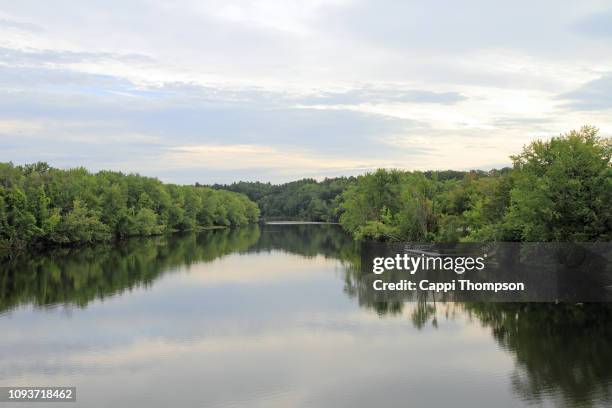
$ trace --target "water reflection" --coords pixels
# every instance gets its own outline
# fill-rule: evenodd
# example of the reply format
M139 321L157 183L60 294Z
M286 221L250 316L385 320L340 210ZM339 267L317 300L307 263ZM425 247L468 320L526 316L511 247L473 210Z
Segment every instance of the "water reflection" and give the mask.
M36 255L26 254L2 261L0 278L0 385L41 384L75 384L79 390L79 405L86 406L407 406L610 406L612 383L612 309L605 304L576 306L540 304L450 304L424 297L415 302L378 302L359 266L359 247L335 225L271 225L129 241L116 245L52 251Z
M480 304L464 304L465 309L485 326L490 328L494 337L503 348L511 352L516 360L516 369L512 377L513 389L523 400L540 403L551 396L556 397L555 406L576 406L589 407L598 404L602 406L612 406L612 308L607 304L587 304L578 306L558 304Z
M556 407L577 407L612 406L612 305L608 303L571 304L531 303L487 303L464 302L454 304L471 318L475 319L484 327L489 328L493 337L502 348L514 356L516 365L511 377L513 393L528 404L551 404ZM421 292L412 298L413 302L406 302L387 300L381 302L379 294L372 288L372 275L357 267L350 267L346 269L345 291L351 296L357 297L361 306L373 309L380 315L403 315L405 308L409 306L409 317L415 328L438 327L440 317L448 317L448 309L434 294ZM388 277L389 281L399 280L392 270Z
M181 266L188 266L196 263L209 262L227 254L246 251L257 243L260 236L259 226L251 226L242 229L205 231L199 234L181 234L126 241L114 245L104 244L89 247L51 250L40 254L22 253L12 257L6 257L0 266L0 313L21 304L32 304L38 306L50 306L60 304L72 304L85 307L93 299L103 299L108 296L139 286L148 287L162 274Z

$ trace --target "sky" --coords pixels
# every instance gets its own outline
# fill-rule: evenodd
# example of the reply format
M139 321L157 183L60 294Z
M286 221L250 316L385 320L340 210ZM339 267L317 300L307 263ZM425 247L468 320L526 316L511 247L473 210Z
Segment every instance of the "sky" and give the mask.
M360 174L380 167L413 170L442 169L487 169L510 165L510 157L532 140L549 138L587 124L597 126L603 136L612 136L612 4L608 1L398 1L319 0L201 1L120 0L88 1L56 0L52 2L0 0L0 161L20 164L43 161L60 168L83 166L93 171L107 169L138 173L181 184L262 180L278 183L306 177L318 178Z

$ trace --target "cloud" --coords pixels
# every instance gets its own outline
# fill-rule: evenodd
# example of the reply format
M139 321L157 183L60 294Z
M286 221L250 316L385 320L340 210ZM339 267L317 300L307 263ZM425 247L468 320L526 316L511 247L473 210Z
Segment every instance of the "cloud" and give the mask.
M566 109L588 110L606 110L612 108L612 72L586 83L574 90L560 95L559 99L567 101L564 105Z
M107 75L91 74L67 69L48 67L28 67L4 66L0 65L0 90L9 90L23 92L57 92L69 94L79 90L87 93L96 92L104 92L104 90L117 89L125 89L135 88L134 84L123 79Z
M584 1L579 9L572 4L549 0L535 2L520 0L501 4L480 0L458 2L446 0L434 0L429 2L384 0L375 2L359 0L328 9L320 26L333 27L336 33L357 38L384 48L399 49L408 53L406 57L412 57L415 53L429 55L440 52L453 53L464 53L476 50L493 49L521 50L526 52L558 56L564 52L588 52L589 50L580 50L581 39L575 38L568 26L597 6L595 1Z
M601 37L603 40L612 37L612 11L609 11L593 14L579 20L573 27L575 31L581 34L597 37Z
M28 32L37 33L43 32L44 30L43 28L35 24L24 22L0 18L0 28L5 28L16 29Z
M378 140L386 135L401 133L417 126L418 122L378 114L345 109L311 109L294 106L299 98L283 92L275 92L252 88L224 88L186 83L173 82L159 86L154 84L136 84L128 80L108 75L91 74L63 68L0 66L0 118L41 121L53 124L46 129L48 138L63 138L78 131L87 133L89 138L108 137L111 132L154 135L168 146L225 143L249 145L261 144L284 148L304 148L332 154L360 155L368 151L376 157L386 154L384 148L380 148ZM92 124L96 128L70 127L72 122Z
M201 182L230 181L227 176L260 177L282 181L307 176L320 176L359 172L389 164L389 158L397 153L379 141L383 137L404 133L418 124L413 121L351 110L292 108L295 99L287 94L253 89L227 89L180 83L172 83L159 86L136 85L124 79L63 69L32 67L0 67L0 102L0 161L29 162L41 160L65 167L80 165L96 170L105 168L139 172L177 182ZM403 153L404 158L417 154L423 150L417 148Z
M48 160L53 165L140 171L175 182L215 182L243 178L281 181L307 176L353 174L371 166L413 168L468 168L503 162L532 137L547 137L587 123L611 130L609 73L612 62L612 42L606 41L609 13L597 0L572 3L518 1L500 5L482 0L417 2L322 0L300 3L271 0L260 2L179 1L174 3L140 0L125 4L116 0L82 3L59 0L51 7L41 7L36 1L22 0L6 6L0 14L0 160L22 162Z
M286 175L307 174L316 174L334 172L338 174L353 173L357 171L364 172L389 165L388 160L335 156L328 154L324 156L314 151L304 151L277 148L263 145L189 145L173 147L162 158L169 167L191 169L201 167L207 167L217 170L231 170L235 171L246 170L263 170L285 173Z
M103 52L81 52L66 50L36 49L19 49L0 47L0 56L5 64L46 64L44 65L55 64L84 63L111 61L130 63L153 62L154 60L149 56L142 54L123 54Z
M363 88L365 89L354 89L343 92L325 92L300 99L296 102L306 105L353 105L366 104L389 103L427 103L452 104L466 100L467 97L456 92L435 92L423 90L400 90Z
M549 117L545 116L535 116L529 117L521 116L519 117L501 117L493 118L491 122L494 126L498 127L507 128L516 128L520 129L525 127L545 129L545 127L550 125L553 123L553 119Z
M174 98L141 97L133 98L114 92L87 92L86 88L79 88L73 93L63 92L59 95L35 92L0 95L0 118L40 119L71 122L75 120L95 123L102 127L92 130L96 134L105 129L104 120L115 130L117 124L132 132L156 134L174 144L198 143L273 144L277 146L297 146L320 149L327 152L341 152L348 154L375 148L378 138L391 134L404 132L415 125L413 121L349 110L334 110L308 109L268 106L262 101L233 105L215 105L209 102L195 103Z

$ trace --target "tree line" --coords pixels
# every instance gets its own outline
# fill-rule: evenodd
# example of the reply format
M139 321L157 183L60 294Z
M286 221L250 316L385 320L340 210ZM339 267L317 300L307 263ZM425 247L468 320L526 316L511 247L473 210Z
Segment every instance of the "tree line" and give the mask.
M309 178L277 185L269 183L255 182L238 182L227 185L216 184L211 187L217 189L222 189L246 194L249 198L257 203L260 209L262 218L269 220L281 219L286 220L337 222L340 215L342 194L348 186L356 181L356 177L340 177L336 178L328 178L319 182L315 179Z
M394 170L381 170L358 177L342 194L340 225L359 239L457 242L462 241L606 241L612 240L612 139L599 137L597 128L584 127L547 141L535 141L524 147L518 155L512 156L513 168L483 172L468 172L461 178L443 176L436 172L413 172Z
M452 242L463 241L603 241L612 239L612 170L610 165L611 139L599 137L597 128L587 126L547 141L535 141L524 147L518 155L511 157L514 166L492 171L437 171L415 172L382 169L357 177L328 178L320 182L311 178L278 185L258 182L239 182L228 185L212 185L216 189L224 189L243 193L258 204L263 218L338 222L357 239L429 241Z
M0 247L11 248L32 244L56 244L63 245L107 241L132 236L143 236L215 226L238 226L257 221L259 217L258 206L242 194L202 187L165 184L154 178L109 171L91 173L83 168L64 170L54 168L40 162L31 165L16 166L11 163L0 163Z
M29 243L66 244L106 241L129 236L148 235L213 226L240 226L262 218L338 222L357 239L428 241L606 241L612 239L612 140L600 137L596 128L584 127L547 141L534 141L512 158L514 167L488 171L438 171L416 172L382 169L357 177L341 177L322 180L305 179L279 185L257 182L239 182L228 185L182 186L162 183L157 179L108 171L92 174L82 168L59 170L42 163L20 166L0 162L0 247L12 247Z

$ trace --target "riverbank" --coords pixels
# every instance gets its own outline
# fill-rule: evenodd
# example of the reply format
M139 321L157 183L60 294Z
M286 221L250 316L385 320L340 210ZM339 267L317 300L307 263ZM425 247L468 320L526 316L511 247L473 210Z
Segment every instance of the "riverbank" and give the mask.
M262 223L266 225L339 225L339 223L333 222L328 222L306 221L263 221Z
M4 246L0 245L0 260L8 256L15 255L29 250L38 251L45 251L64 248L73 248L90 247L103 244L117 244L126 241L142 238L150 238L164 236L170 236L175 234L188 233L192 232L195 233L206 231L229 229L233 227L225 226L200 226L185 230L175 230L145 235L135 235L119 237L109 240L104 240L88 242L64 243L26 243L20 246Z

